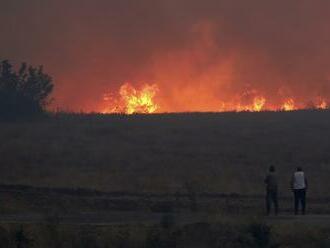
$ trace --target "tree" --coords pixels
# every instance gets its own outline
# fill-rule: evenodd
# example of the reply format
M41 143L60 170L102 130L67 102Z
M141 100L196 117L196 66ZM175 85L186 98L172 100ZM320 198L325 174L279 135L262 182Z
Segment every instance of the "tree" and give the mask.
M50 103L49 96L53 89L52 78L43 72L43 67L41 66L37 67L29 66L25 63L21 64L17 71L15 70L13 66L8 60L5 60L0 63L0 118L3 119L12 118L29 117L41 114L45 111L46 106Z

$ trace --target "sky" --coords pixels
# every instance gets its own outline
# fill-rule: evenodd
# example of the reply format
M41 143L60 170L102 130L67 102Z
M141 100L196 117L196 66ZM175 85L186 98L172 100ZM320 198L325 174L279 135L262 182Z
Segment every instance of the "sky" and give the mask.
M127 82L138 89L147 84L157 86L157 94L155 98L160 110L165 112L186 111L217 111L224 105L250 104L255 97L261 96L266 99L269 106L279 105L288 99L292 99L298 104L306 106L317 99L330 100L330 1L324 0L143 0L0 0L0 59L8 59L15 63L26 62L33 65L43 65L46 72L53 77L55 85L53 108L74 111L100 111L105 108L104 95L110 94L117 98L121 86Z

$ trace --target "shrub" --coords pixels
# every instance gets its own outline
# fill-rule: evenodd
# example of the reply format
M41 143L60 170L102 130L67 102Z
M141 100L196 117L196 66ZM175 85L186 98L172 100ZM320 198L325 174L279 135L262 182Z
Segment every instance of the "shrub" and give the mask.
M8 119L22 117L30 117L33 115L41 114L49 103L49 99L48 98L53 89L53 85L51 77L43 72L43 66L37 67L28 66L26 63L22 63L18 70L16 72L12 66L6 59L0 63L0 115L1 119Z

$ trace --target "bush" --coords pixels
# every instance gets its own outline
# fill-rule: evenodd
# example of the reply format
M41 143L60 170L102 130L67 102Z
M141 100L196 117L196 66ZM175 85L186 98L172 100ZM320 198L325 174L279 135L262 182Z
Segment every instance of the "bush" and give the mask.
M36 68L23 63L21 65L17 71L15 71L12 65L6 59L0 63L0 119L9 119L21 117L29 117L43 113L45 111L45 107L50 103L48 98L53 89L53 85L51 77L44 73L42 66Z
M16 245L17 248L27 248L32 247L33 241L34 240L30 239L24 230L23 227L20 227L14 234L14 238Z

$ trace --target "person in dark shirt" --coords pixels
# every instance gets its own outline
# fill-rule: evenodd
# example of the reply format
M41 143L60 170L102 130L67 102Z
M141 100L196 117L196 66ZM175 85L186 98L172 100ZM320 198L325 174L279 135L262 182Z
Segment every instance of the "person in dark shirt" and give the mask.
M269 171L265 179L266 189L266 211L267 215L269 215L271 211L272 203L274 206L274 211L276 216L278 213L278 185L277 176L275 170L275 168L272 164L272 166L270 166Z

